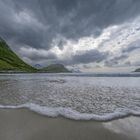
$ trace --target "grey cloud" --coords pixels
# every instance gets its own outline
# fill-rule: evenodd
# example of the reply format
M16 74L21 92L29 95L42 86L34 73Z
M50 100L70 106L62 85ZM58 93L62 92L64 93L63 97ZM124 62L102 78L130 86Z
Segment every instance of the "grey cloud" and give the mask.
M30 59L35 61L48 60L52 59L52 60L57 58L55 54L51 54L51 53L45 56L39 55L41 54L33 53L27 57L26 55L26 57Z
M140 66L140 61L135 61L137 62L131 63L131 65L136 66Z
M48 49L54 46L51 46L52 40L56 38L59 34L67 39L71 39L75 40L85 36L95 35L96 36L100 35L103 29L113 24L118 24L138 15L140 12L140 0L106 0L108 1L100 0L85 0L87 1L79 0L32 0L28 1L22 0L23 1L15 0L0 0L0 20L1 18L0 27L0 34L6 38L7 40L12 39L16 42L14 43L25 44L37 48L42 47ZM21 24L16 22L15 15L25 10L30 12L35 19L45 26L41 29L35 26L35 23L31 22L27 25ZM60 40L61 42L61 37Z
M125 65L128 66L140 66L140 61L138 61L132 62L129 61L125 62Z
M129 54L132 53L134 51L139 49L140 51L140 40L136 40L136 41L130 43L126 48L122 48L120 51L120 55L118 56L111 56L112 58L107 59L105 62L105 66L111 67L114 66L119 66L120 64L121 63L124 62L124 64L121 64L121 65L128 66L135 66L135 64L133 64L129 61L126 62L127 58L131 55Z
M90 69L92 67L89 65L84 64L83 67L86 69Z
M97 50L93 49L93 50L86 51L84 52L80 52L80 51L76 54L78 55L75 55L71 58L73 58L73 63L83 63L87 64L85 63L97 62L98 63L104 60L108 57L108 53L104 52L101 52Z
M139 40L135 42L133 42L127 46L127 48L122 49L122 53L130 53L138 49L140 49L140 41Z
M63 49L63 45L66 43L65 40L70 40L77 41L79 38L94 35L92 36L98 37L102 33L103 29L107 28L108 26L120 24L128 21L133 18L134 18L140 14L140 0L28 0L30 1L22 0L0 0L0 36L4 37L6 40L11 42L13 47L16 43L16 46L29 46L33 48L42 48L48 50L56 45ZM107 53L104 54L96 50L90 50L92 51L79 52L79 54L72 56L72 60L62 61L68 65L84 63L84 64L92 62L97 62L97 63L102 61L107 57ZM34 53L27 57L33 61L35 59L47 59L43 57ZM53 62L61 61L52 55L48 57L54 59ZM123 50L124 52L133 51L134 47L128 50ZM20 22L16 19L19 15ZM113 60L113 63L118 63L117 61ZM21 15L22 11L25 15ZM30 17L26 16L29 15Z
M93 49L94 50L86 51L79 51L74 55L70 57L72 58L65 60L58 60L60 59L56 60L53 60L52 63L61 63L67 65L72 65L83 64L94 63L94 62L98 63L105 60L108 56L109 55L108 52L101 52L97 50Z
M129 57L129 56L125 54L121 54L120 56L116 56L110 59L106 60L104 64L105 64L105 66L111 67L119 64L119 62L124 60Z
M54 53L44 50L39 50L31 48L30 49L26 48L28 49L24 48L20 50L20 55L23 57L30 59L32 61L41 61L48 60L46 61L50 60L54 60L57 59L56 53L55 55Z

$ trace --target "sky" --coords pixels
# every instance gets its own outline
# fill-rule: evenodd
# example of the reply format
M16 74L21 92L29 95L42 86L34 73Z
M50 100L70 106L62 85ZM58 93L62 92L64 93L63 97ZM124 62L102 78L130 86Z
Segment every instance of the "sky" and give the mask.
M140 67L140 0L0 0L0 37L4 38L15 52L26 62L32 65L40 64L42 66L59 63L64 64L68 68L76 71L89 72L130 72Z

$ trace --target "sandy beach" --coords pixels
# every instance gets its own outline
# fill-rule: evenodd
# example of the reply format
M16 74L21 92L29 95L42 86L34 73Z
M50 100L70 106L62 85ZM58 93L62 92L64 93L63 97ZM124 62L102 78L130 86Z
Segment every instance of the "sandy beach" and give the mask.
M139 135L140 127L138 127L140 123L140 118L136 117L129 117L112 121L106 122L84 121L77 121L61 118L62 117L56 118L51 118L44 116L38 114L33 112L26 109L0 109L0 140L94 140L139 140L140 134Z

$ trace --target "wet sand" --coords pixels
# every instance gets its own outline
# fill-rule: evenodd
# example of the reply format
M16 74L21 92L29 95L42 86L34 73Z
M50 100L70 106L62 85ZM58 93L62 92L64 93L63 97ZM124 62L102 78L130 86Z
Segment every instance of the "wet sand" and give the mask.
M140 122L140 118L138 117L129 117L112 121L107 122L85 121L76 121L63 118L59 117L60 118L49 118L45 116L43 116L33 112L26 109L0 109L0 140L140 140L140 125L139 127Z

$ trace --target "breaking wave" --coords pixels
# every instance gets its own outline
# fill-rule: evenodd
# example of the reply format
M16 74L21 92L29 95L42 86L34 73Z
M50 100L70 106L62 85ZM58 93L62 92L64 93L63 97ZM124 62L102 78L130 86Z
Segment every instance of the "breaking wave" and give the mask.
M73 110L70 108L57 107L55 108L50 107L42 106L36 104L30 103L26 103L28 104L24 104L16 106L8 106L0 105L0 108L7 109L13 109L26 108L30 110L40 114L43 115L50 117L57 117L61 116L69 119L78 120L90 120L103 121L107 121L120 118L125 117L130 115L139 116L140 114L140 112L135 111L131 110L123 109L117 109L115 112L111 113L107 113L103 115L98 115L91 113L93 114L85 113L81 113L77 111Z

